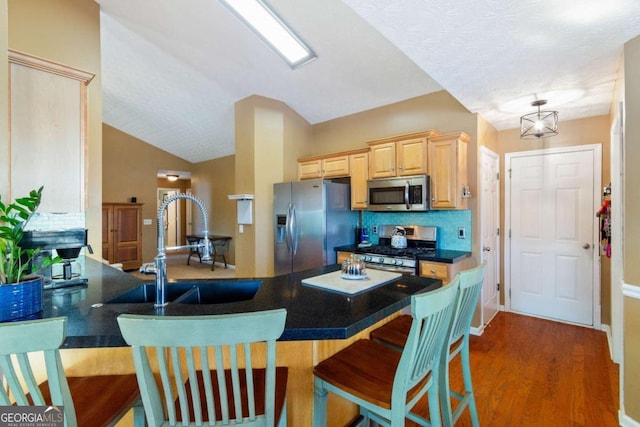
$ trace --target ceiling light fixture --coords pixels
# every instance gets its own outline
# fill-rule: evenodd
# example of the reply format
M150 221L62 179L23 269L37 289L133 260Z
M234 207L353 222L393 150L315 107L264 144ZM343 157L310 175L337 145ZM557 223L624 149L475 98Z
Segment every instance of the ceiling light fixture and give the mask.
M537 100L531 103L532 107L537 107L537 112L532 113L521 116L520 121L520 138L525 139L548 137L553 136L558 134L557 128L558 120L558 111L541 111L540 107L546 104L547 100Z
M177 181L179 179L179 175L173 174L167 174L166 177L169 181Z
M261 38L293 68L300 66L316 58L315 54L284 22L270 7L261 0L220 0L222 4L240 19Z

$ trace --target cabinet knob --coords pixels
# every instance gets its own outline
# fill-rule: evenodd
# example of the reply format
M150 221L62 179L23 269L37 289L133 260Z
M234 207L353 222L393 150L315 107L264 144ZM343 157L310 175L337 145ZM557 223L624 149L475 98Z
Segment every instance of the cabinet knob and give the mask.
M436 274L436 271L433 269L432 269L429 271L433 274Z

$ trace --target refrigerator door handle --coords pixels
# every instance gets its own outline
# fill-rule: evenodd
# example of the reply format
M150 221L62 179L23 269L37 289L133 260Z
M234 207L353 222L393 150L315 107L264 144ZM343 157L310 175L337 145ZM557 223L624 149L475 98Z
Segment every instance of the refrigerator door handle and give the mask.
M287 212L285 230L287 249L290 255L292 254L293 242L292 235L293 237L292 230L292 206L290 203L287 210Z
M298 242L298 228L296 210L295 205L291 205L291 225L290 230L291 228L292 250L292 254L295 255L297 254Z

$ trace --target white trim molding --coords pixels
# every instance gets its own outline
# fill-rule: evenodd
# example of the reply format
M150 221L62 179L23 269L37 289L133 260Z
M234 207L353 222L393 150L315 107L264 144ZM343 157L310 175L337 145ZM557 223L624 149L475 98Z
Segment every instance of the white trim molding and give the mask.
M637 421L631 418L625 414L623 410L619 410L619 423L621 427L640 427L640 422Z
M636 299L640 299L640 286L637 286L629 284L623 283L622 286L622 290L623 296L631 297L632 298Z

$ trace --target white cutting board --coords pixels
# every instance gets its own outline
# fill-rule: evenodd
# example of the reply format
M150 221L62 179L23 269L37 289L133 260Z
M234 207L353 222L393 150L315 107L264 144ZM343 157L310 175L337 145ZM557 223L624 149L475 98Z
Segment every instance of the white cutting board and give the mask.
M334 291L349 294L355 294L371 288L388 282L401 276L401 273L390 272L386 271L371 269L367 269L367 278L357 280L343 279L341 276L341 271L337 271L325 274L304 279L300 282L307 285L323 288Z

